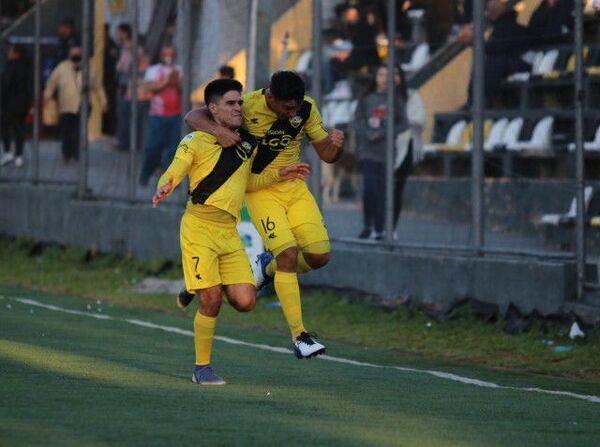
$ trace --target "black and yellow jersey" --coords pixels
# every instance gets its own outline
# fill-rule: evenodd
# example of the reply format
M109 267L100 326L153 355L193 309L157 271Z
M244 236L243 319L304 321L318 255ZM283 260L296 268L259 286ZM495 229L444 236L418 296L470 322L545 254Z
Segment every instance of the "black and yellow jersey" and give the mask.
M324 128L320 114L313 99L305 96L298 115L288 120L279 120L276 115L267 105L264 90L257 90L244 95L243 100L244 126L252 135L260 140L252 171L256 174L275 176L279 169L300 162L300 145L305 133L311 142L319 141L327 137L328 133Z
M169 179L173 177L173 190L185 177L189 175L190 195L187 210L191 212L211 213L211 207L227 212L237 220L241 219L240 214L257 142L251 135L240 129L242 141L235 146L224 148L218 144L215 137L205 132L195 131L185 136L181 141L177 149L172 163L159 180L158 188L162 187Z

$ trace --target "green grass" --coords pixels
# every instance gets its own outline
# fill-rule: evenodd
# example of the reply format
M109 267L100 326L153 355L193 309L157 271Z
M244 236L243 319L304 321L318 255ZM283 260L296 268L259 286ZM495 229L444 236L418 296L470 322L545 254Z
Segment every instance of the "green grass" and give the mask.
M298 361L293 356L215 340L212 362L228 383L225 387L199 387L190 382L193 353L193 337L133 325L125 320L132 318L191 331L193 311L175 311L172 296L135 296L128 291L133 283L148 275L178 278L177 266L165 269L162 262L148 263L102 256L87 261L83 251L54 247L32 257L29 241L0 241L0 446L46 445L51 446L253 445L428 446L600 446L600 405L571 397L526 392L522 389L483 388L450 381L419 372L351 365L322 360ZM561 334L543 334L539 323L528 334L512 337L503 334L499 325L486 325L474 320L464 307L452 321L433 325L424 314L405 309L389 312L334 293L313 291L304 296L305 319L319 332L331 355L377 364L443 371L518 388L535 387L599 396L597 339L578 345L573 353L555 355L538 339L556 335L556 342L562 342ZM260 300L255 312L240 315L224 305L216 334L254 343L289 347L289 339L280 309L273 307L274 297ZM48 310L18 301L22 296L62 308L111 316L106 320ZM557 377L519 372L522 368L573 377ZM480 366L475 363L513 369L507 372Z
M568 325L535 320L528 333L515 336L505 335L502 322L491 324L481 322L474 318L468 306L457 309L451 320L439 324L415 309L401 308L391 311L362 302L354 296L346 296L340 293L310 289L303 294L303 310L305 322L308 328L317 332L322 340L412 354L417 357L440 359L453 363L465 363L502 369L595 380L600 379L600 336L597 331L586 339L573 342L568 339ZM115 304L156 312L182 315L172 305L173 297L162 295L134 295L130 290L135 283L148 276L176 279L181 276L180 267L160 261L144 262L105 255L90 257L82 250L73 248L51 247L31 256L32 242L25 240L0 239L0 286L69 294L92 300L100 299ZM280 343L288 343L288 330L280 310L272 305L276 303L275 296L260 299L254 312L242 315L224 306L218 321L242 327L274 330L281 335ZM553 347L562 344L575 346L574 351L560 354L554 352ZM191 319L195 309L190 309L182 314ZM553 345L546 344L543 340L552 340Z
M498 446L509 445L546 446L597 446L600 439L600 405L562 396L551 396L515 390L481 388L443 380L422 373L360 367L319 360L297 361L293 356L215 341L213 364L229 384L220 388L198 387L189 381L193 356L192 337L127 324L123 319L139 319L190 330L190 322L179 315L168 315L106 302L95 303L92 309L115 319L103 320L51 311L16 301L6 296L0 299L0 369L2 380L0 395L0 445L20 446L25 445L128 445L307 445ZM507 385L544 387L600 395L600 385L572 381L502 373L458 366L449 369L456 373L491 380ZM400 354L334 343L331 350L357 360L420 367L435 366ZM239 327L229 322L218 325L217 334L253 342L281 345L281 336L273 331ZM86 311L88 305L78 297L12 291L12 296L22 295L63 308Z

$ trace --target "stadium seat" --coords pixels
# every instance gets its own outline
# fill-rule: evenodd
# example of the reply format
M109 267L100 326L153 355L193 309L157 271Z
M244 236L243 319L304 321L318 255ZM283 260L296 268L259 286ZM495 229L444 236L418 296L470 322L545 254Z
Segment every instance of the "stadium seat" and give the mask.
M524 122L523 118L519 117L511 120L507 126L504 133L501 141L501 145L508 148L516 144L519 138Z
M505 132L510 121L506 118L503 118L496 121L493 125L485 142L484 147L484 151L493 151L497 147L502 145L502 140Z
M310 65L312 57L312 51L310 50L305 50L300 56L297 62L295 67L295 71L299 73L305 73L309 72Z
M445 141L442 143L435 143L425 144L423 149L425 153L437 152L439 150L443 150L442 147L448 148L452 147L456 150L462 150L464 144L460 144L464 134L466 133L467 124L466 120L460 120L453 124L447 134Z
M531 76L543 76L553 71L559 56L559 49L552 49L545 52L541 51L535 52L532 60L531 71L529 72L521 72L512 74L508 77L508 81L513 82L524 82L530 79Z
M465 140L469 141L465 144L464 149L466 151L471 151L473 147L473 129L472 125L469 125L466 132L463 135L463 139L467 139ZM485 120L484 125L484 148L485 150L485 145L490 135L491 131L493 127L493 120Z
M403 70L408 73L411 73L417 71L426 64L429 58L429 45L426 43L420 43L415 49L412 54L409 62L401 65Z
M535 126L529 141L520 141L518 140L512 144L506 146L508 150L519 151L534 150L538 151L551 149L552 131L554 120L550 115L540 120Z
M600 124L596 130L596 132L594 138L594 140L588 142L584 142L584 150L589 151L600 151ZM568 149L571 151L575 151L576 147L575 143L574 142L569 144Z
M546 214L542 216L540 222L546 225L554 225L554 226L566 224L571 223L575 220L577 208L576 197L574 197L571 202L568 212L565 214ZM590 185L584 188L584 208L587 213L592 197L593 189Z

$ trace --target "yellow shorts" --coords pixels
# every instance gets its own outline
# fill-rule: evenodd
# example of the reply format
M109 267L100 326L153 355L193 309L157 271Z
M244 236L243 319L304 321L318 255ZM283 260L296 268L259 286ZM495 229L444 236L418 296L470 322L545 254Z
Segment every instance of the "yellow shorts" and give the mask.
M253 223L260 235L267 249L277 255L284 248L296 246L302 249L316 242L328 241L329 237L320 211L312 195L304 181L298 179L294 180L281 182L261 190L246 194L246 203Z
M204 289L220 284L225 285L246 283L254 284L254 277L234 220L225 223L211 220L186 212L182 218L180 230L180 242L182 254L182 263L186 288L191 294L196 290Z

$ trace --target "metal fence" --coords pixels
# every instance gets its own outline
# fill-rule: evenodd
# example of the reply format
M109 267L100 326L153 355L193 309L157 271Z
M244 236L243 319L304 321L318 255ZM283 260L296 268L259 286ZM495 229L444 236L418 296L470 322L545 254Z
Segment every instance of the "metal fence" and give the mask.
M323 166L310 148L307 153L313 167L311 186L315 196L322 204L333 238L378 245L393 244L416 248L448 251L463 255L479 256L512 254L545 258L576 258L578 275L578 296L582 296L584 283L586 233L583 131L584 112L583 27L582 2L576 2L574 49L576 55L575 84L575 178L564 177L546 190L554 192L556 205L564 203L566 209L571 198L575 195L574 226L566 230L566 237L571 243L551 248L541 239L539 227L531 226L531 207L543 215L546 203L522 205L518 192L501 192L509 186L519 185L518 169L512 179L489 182L485 181L485 166L501 169L501 161L495 162L485 155L486 119L490 118L484 107L484 1L475 1L474 5L473 76L473 106L467 113L471 119L470 155L467 159L469 175L447 182L416 176L411 178L404 189L405 211L396 226L394 215L394 183L395 135L393 126L386 128L385 189L379 193L385 197L385 222L381 240L356 239L362 227L360 197L361 177L354 172L337 172L344 181L336 187L350 189L355 196L341 204L331 202L329 186L325 180L332 166ZM83 0L82 30L83 46L83 95L81 110L80 159L78 164L65 165L61 159L59 142L42 138L40 122L41 99L40 80L36 75L32 142L24 167L18 170L7 167L0 168L1 180L20 181L36 184L57 183L75 185L80 199L97 198L149 204L154 187L141 187L138 182L143 142L139 141L136 126L139 110L136 94L132 95L130 145L126 152L117 151L101 139L88 144L87 127L92 0ZM311 93L325 116L328 105L336 101L322 92L323 78L323 1L312 0L312 40ZM186 110L190 108L191 76L193 65L191 54L192 39L184 39L179 56L184 68L183 96ZM34 73L40 74L40 29L42 0L37 0L35 8ZM258 0L254 0L248 4L249 48L256 50L256 13ZM180 22L183 36L191 36L190 1L179 0ZM388 42L395 42L396 1L388 0L387 5ZM396 85L392 76L388 76L386 114L394 116ZM135 92L133 71L137 64L138 28L136 19L132 21L133 50L131 89ZM181 207L187 199L185 187L181 187L171 202ZM394 72L396 51L388 51L386 63L389 72ZM536 185L527 184L521 194L533 194ZM138 0L132 0L133 16L138 17ZM353 123L346 128L350 141ZM256 59L249 50L251 66ZM253 83L253 69L249 68L249 77Z

